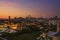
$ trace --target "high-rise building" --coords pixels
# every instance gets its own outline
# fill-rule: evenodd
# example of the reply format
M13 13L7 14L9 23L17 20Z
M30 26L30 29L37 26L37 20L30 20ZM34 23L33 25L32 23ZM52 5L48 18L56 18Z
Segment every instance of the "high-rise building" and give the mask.
M11 17L9 15L8 20L9 24L11 24Z

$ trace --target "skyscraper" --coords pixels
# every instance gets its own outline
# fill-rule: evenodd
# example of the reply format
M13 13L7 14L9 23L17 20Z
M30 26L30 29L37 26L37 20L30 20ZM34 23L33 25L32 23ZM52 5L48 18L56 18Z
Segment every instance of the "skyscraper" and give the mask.
M11 17L9 15L8 20L9 24L11 24Z

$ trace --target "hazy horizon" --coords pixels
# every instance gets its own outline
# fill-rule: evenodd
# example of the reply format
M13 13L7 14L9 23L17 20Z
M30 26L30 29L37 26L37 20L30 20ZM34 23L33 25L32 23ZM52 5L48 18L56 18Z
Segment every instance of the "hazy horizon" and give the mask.
M34 17L49 17L60 16L60 0L0 0L0 18L7 18L9 16L13 17L11 18L16 17L25 17L29 15L33 16Z

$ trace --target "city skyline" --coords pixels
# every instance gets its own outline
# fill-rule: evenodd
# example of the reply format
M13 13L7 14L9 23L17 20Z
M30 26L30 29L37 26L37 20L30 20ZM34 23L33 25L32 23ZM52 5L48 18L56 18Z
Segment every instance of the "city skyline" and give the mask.
M59 12L60 8L60 0L0 0L0 18L7 18L9 16L13 17L11 18L16 17L25 17L29 15L33 16L34 17L48 17L52 16L52 17L56 16L60 16L60 10Z

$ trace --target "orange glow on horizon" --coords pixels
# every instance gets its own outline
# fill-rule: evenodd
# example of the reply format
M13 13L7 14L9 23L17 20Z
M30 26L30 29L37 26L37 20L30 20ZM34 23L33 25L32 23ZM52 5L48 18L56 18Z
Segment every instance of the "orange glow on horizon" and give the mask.
M8 16L11 16L11 18L18 17L24 17L24 18L29 15L34 16L32 17L37 17L41 16L43 14L36 14L39 13L43 13L39 11L34 8L28 9L30 8L25 8L23 7L24 5L21 7L22 4L18 5L17 3L11 2L0 2L0 18L8 18ZM17 7L18 6L20 7ZM40 16L38 16L38 15L39 15Z

